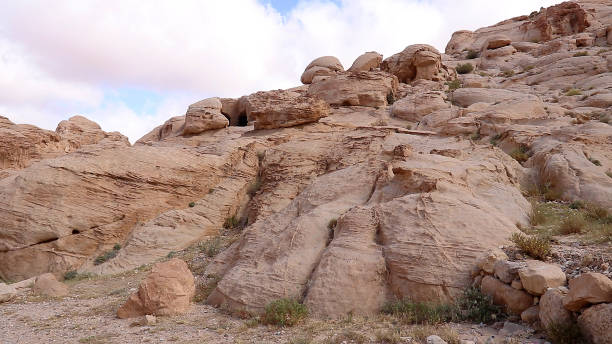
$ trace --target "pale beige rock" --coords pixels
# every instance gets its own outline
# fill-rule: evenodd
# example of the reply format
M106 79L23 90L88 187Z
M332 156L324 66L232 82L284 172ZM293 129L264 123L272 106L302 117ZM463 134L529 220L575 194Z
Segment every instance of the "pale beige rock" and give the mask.
M298 93L278 90L279 91L259 92L253 94L248 97L247 113L250 119L255 120L254 129L269 129L289 127L307 123L315 122L329 114L329 107L326 102L316 97L303 96Z
M496 49L510 45L513 41L508 37L504 35L495 35L495 36L488 38L483 45L483 49Z
M481 286L482 292L492 297L495 304L501 305L505 306L508 311L515 314L520 314L527 309L532 306L533 300L532 296L523 291L515 289L495 278L491 276L485 276L482 281Z
M522 284L520 280L521 279L516 279L511 282L511 287L512 287L518 290L522 290L523 288Z
M407 83L412 81L421 79L439 81L445 80L449 77L449 73L445 66L441 63L441 55L434 47L424 44L407 46L403 51L388 58L382 62L381 69L395 75L400 82Z
M382 55L376 52L366 52L358 57L353 63L351 67L347 70L350 72L365 72L373 70L379 68L382 62Z
M229 126L229 121L221 112L222 105L220 99L215 97L202 100L189 106L185 116L185 122L183 131L183 135L194 135L208 130L219 129Z
M32 289L33 292L39 294L52 297L63 297L69 295L69 290L67 286L63 283L58 281L54 275L50 273L46 273L37 277Z
M554 324L560 325L563 324L569 324L572 320L572 315L568 310L564 308L563 303L564 293L558 289L550 288L541 296L539 304L539 318L544 328L547 328Z
M612 303L595 305L586 309L578 318L578 324L583 335L594 344L605 344L612 343L612 331L609 330L612 328Z
M445 102L443 96L442 92L429 92L422 94L422 93L411 95L409 95L394 102L392 109L392 116L411 121L420 121L425 116L439 110L450 108L450 103Z
M462 106L467 107L476 103L492 103L515 99L527 101L532 100L538 100L536 96L531 95L509 90L499 89L469 88L459 88L453 92L452 100Z
M344 70L343 66L337 58L332 56L324 56L316 59L311 62L306 68L304 72L301 77L301 82L304 84L310 84L315 76L320 75L333 75L338 72L343 72Z
M331 105L350 106L365 106L374 107L387 105L389 99L394 99L398 84L397 77L383 72L359 72L357 73L348 73L336 75L327 79L315 82L310 85L308 91L308 96L321 98Z
M569 311L579 311L581 308L590 304L605 303L612 303L612 280L600 273L590 273L584 273L569 281L569 292L563 300L563 304Z
M524 267L526 265L521 262L516 262L505 260L496 260L494 267L494 275L503 282L509 284L515 279L518 278L518 270Z
M128 318L146 315L173 315L185 313L189 309L195 290L194 277L184 261L177 259L173 259L166 262L158 263L153 266L152 270L141 283L137 292L131 295L126 302L118 310L116 315L120 318Z
M539 306L535 305L528 308L521 313L521 320L526 323L531 324L536 323L534 322L539 321L539 316L540 310Z
M480 256L476 263L478 268L490 274L494 274L495 266L499 261L507 261L508 257L505 252L498 248L494 248L485 253Z
M528 260L526 263L526 267L519 269L518 273L520 277L523 288L533 295L541 295L545 293L548 288L554 288L565 285L566 281L566 276L558 265L554 264L550 264L535 260Z
M2 178L1 170L10 169L16 170L28 167L34 162L67 154L87 145L102 143L130 146L126 137L116 132L111 133L103 132L97 124L81 116L75 116L67 120L60 122L55 132L38 128L34 126L25 124L14 124L5 117L0 116L0 178Z
M17 295L17 291L13 286L2 283L0 283L0 303L7 302L11 300Z

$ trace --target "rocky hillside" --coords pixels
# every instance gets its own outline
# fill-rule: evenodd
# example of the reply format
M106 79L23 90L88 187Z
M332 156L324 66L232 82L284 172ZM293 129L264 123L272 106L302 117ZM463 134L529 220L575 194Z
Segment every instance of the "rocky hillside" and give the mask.
M49 272L59 278L70 272L110 275L130 271L232 230L239 233L198 272L197 276L217 276L205 302L232 311L261 313L270 302L287 297L301 301L313 316L375 315L391 299L450 303L473 284L487 283L493 296L519 277L500 282L478 262L483 253L502 246L518 264L515 270L526 267L525 256L560 264L564 280L585 271L611 277L612 201L612 8L608 0L586 0L564 3L471 32L455 31L443 54L427 44L412 45L387 59L375 52L364 53L346 70L335 56L318 57L305 68L299 87L259 92L236 99L210 98L191 105L184 116L171 118L131 146L122 134L103 132L98 125L80 116L61 122L55 132L0 120L0 278L17 282ZM554 251L538 256L516 242L519 237L552 241ZM526 306L514 310L520 315L546 290L528 293ZM587 253L596 256L583 266L574 261ZM580 218L581 223L567 230L567 217ZM498 303L516 305L517 300L495 296Z

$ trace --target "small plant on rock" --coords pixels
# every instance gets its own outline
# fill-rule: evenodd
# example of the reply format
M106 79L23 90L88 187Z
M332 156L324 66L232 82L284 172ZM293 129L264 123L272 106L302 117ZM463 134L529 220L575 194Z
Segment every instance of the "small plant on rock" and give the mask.
M97 257L94 261L94 265L99 265L107 261L116 257L118 253L121 248L121 245L117 244L115 244L112 250L106 252L102 255Z
M393 315L399 318L404 322L410 324L436 324L456 320L458 317L457 306L450 304L442 304L423 302L415 302L409 299L404 299L393 302L389 302L384 305L381 311L385 314Z
M261 318L262 323L280 326L293 326L297 324L308 315L308 310L304 305L295 300L283 298L283 299L276 300L266 305L264 313Z
M195 202L191 202L187 205L191 208L195 207Z
M503 71L503 76L509 78L507 77L511 77L514 76L515 72L512 70L505 70L507 71Z
M518 148L514 149L509 155L520 163L526 162L529 158L530 157L529 152L529 148L525 145L521 144Z
M577 57L587 56L589 55L587 51L579 51L581 52L577 52L572 56Z
M547 336L553 343L560 344L579 344L584 343L584 339L580 330L577 324L573 322L568 323L555 323L551 324L546 328L546 332Z
M470 73L474 70L474 66L470 63L467 63L463 64L458 64L456 68L457 73L462 74L466 74Z
M579 213L575 214L570 214L561 224L559 228L559 232L564 235L580 233L583 231L587 224L583 216Z
M221 250L221 241L220 237L215 237L199 245L200 251L204 253L209 257L213 257L217 255Z
M257 177L255 181L249 184L247 191L248 194L252 197L258 192L261 187L262 184L261 179L260 177Z
M467 289L458 301L457 304L460 310L461 320L472 321L478 323L486 323L496 321L502 313L502 309L500 306L494 305L491 297L481 292L480 289L471 287Z
M550 254L551 249L549 240L545 238L536 236L529 236L518 233L513 233L511 237L511 241L522 251L528 254L534 258L543 259Z
M447 81L446 84L449 88L449 91L452 92L457 89L461 88L462 87L461 82L457 79L456 79L452 81Z
M571 96L582 95L582 91L578 89L569 89L566 93L565 95L567 96Z
M238 219L235 215L225 219L223 226L226 229L230 229L237 228L239 225L239 221Z
M468 58L466 59L474 59L479 57L479 53L477 51L473 50L469 50L466 57Z
M388 105L392 105L395 101L395 97L393 93L391 92L389 92L386 97L386 98Z
M601 166L601 162L599 160L592 158L587 159L596 166Z

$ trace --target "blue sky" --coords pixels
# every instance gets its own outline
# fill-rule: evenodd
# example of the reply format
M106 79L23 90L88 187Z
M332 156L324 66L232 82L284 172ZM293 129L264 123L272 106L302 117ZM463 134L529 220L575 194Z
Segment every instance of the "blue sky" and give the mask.
M246 0L204 1L199 0L153 1L125 0L67 0L52 2L53 10L49 12L50 0L7 0L0 3L0 114L17 123L29 123L53 131L58 122L78 113L98 122L105 131L119 131L129 137L132 142L173 116L184 114L189 104L208 97L237 97L258 91L298 86L304 67L314 58L325 55L337 56L346 68L362 52L375 50L387 57L412 44L428 43L443 51L454 30L477 29L517 15L525 14L560 1L542 0L516 0L503 2L486 0Z

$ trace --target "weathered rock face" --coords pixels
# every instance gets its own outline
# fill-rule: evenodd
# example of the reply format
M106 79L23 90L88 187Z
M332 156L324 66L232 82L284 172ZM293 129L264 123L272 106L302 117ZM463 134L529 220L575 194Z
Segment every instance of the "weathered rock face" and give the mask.
M140 285L138 291L130 296L126 302L118 310L116 315L120 318L128 318L146 315L155 315L159 316L180 314L185 312L189 309L192 298L195 292L195 286L194 277L183 260L173 259L169 261L155 264L151 272Z
M396 77L387 73L381 72L358 72L356 73L348 73L336 75L322 80L319 80L311 84L308 90L308 96L321 98L331 105L346 106L363 106L374 107L387 105L389 99L394 99L398 84Z
M315 122L329 114L329 107L327 103L319 98L301 95L295 92L277 90L279 91L258 92L249 96L248 99L247 111L249 118L255 121L254 129L269 129L289 127L307 123Z
M367 72L379 68L382 62L382 55L376 52L366 52L358 57L353 63L351 67L347 70L350 72Z
M449 73L445 66L442 65L441 56L439 52L432 46L424 44L410 45L401 52L386 59L382 62L381 69L397 76L399 81L405 83L421 79L439 81L445 80L449 77Z
M593 306L588 308L578 317L578 323L583 334L590 341L595 344L604 344L612 342L612 331L609 330L612 328L612 303L607 303Z
M570 291L563 301L565 308L572 311L577 311L586 305L590 304L605 303L612 303L612 281L604 275L599 273L585 273L569 281L569 285Z
M97 124L81 116L75 116L60 123L55 132L41 129L31 125L15 124L0 115L0 178L4 177L7 170L15 170L24 168L39 160L60 156L76 150L85 145L100 143L115 144L129 146L128 138L118 133L109 133L102 131Z
M108 250L116 243L124 243L136 224L153 218L163 211L187 208L188 203L209 194L209 190L226 184L231 185L232 194L216 193L218 206L199 210L200 217L192 217L193 227L188 233L176 231L175 234L184 233L188 237L174 236L184 245L204 236L216 233L231 209L235 209L241 195L256 175L257 159L254 146L243 140L215 148L184 148L164 146L108 147L97 145L88 146L69 155L43 161L30 168L19 171L7 178L0 180L0 253L0 276L9 279L23 279L46 272L62 273L91 263L90 259ZM146 249L136 253L151 260ZM139 237L137 243L152 243ZM38 186L44 184L44 193Z
M45 273L37 277L34 284L32 289L34 293L52 297L62 297L68 295L69 291L68 287L65 284L58 281L53 274L49 273Z
M331 56L324 56L316 59L311 62L306 68L304 72L301 77L301 82L304 84L310 84L316 76L331 76L344 71L343 67L339 60L335 57Z
M424 117L436 111L450 108L451 104L444 101L442 92L431 91L424 94L416 94L407 96L398 100L393 104L392 111L392 116L400 118L410 121L419 121Z
M229 125L229 121L221 112L222 105L219 98L209 98L190 105L185 116L185 120L183 132L184 135L191 135L200 133L208 130L225 128Z

